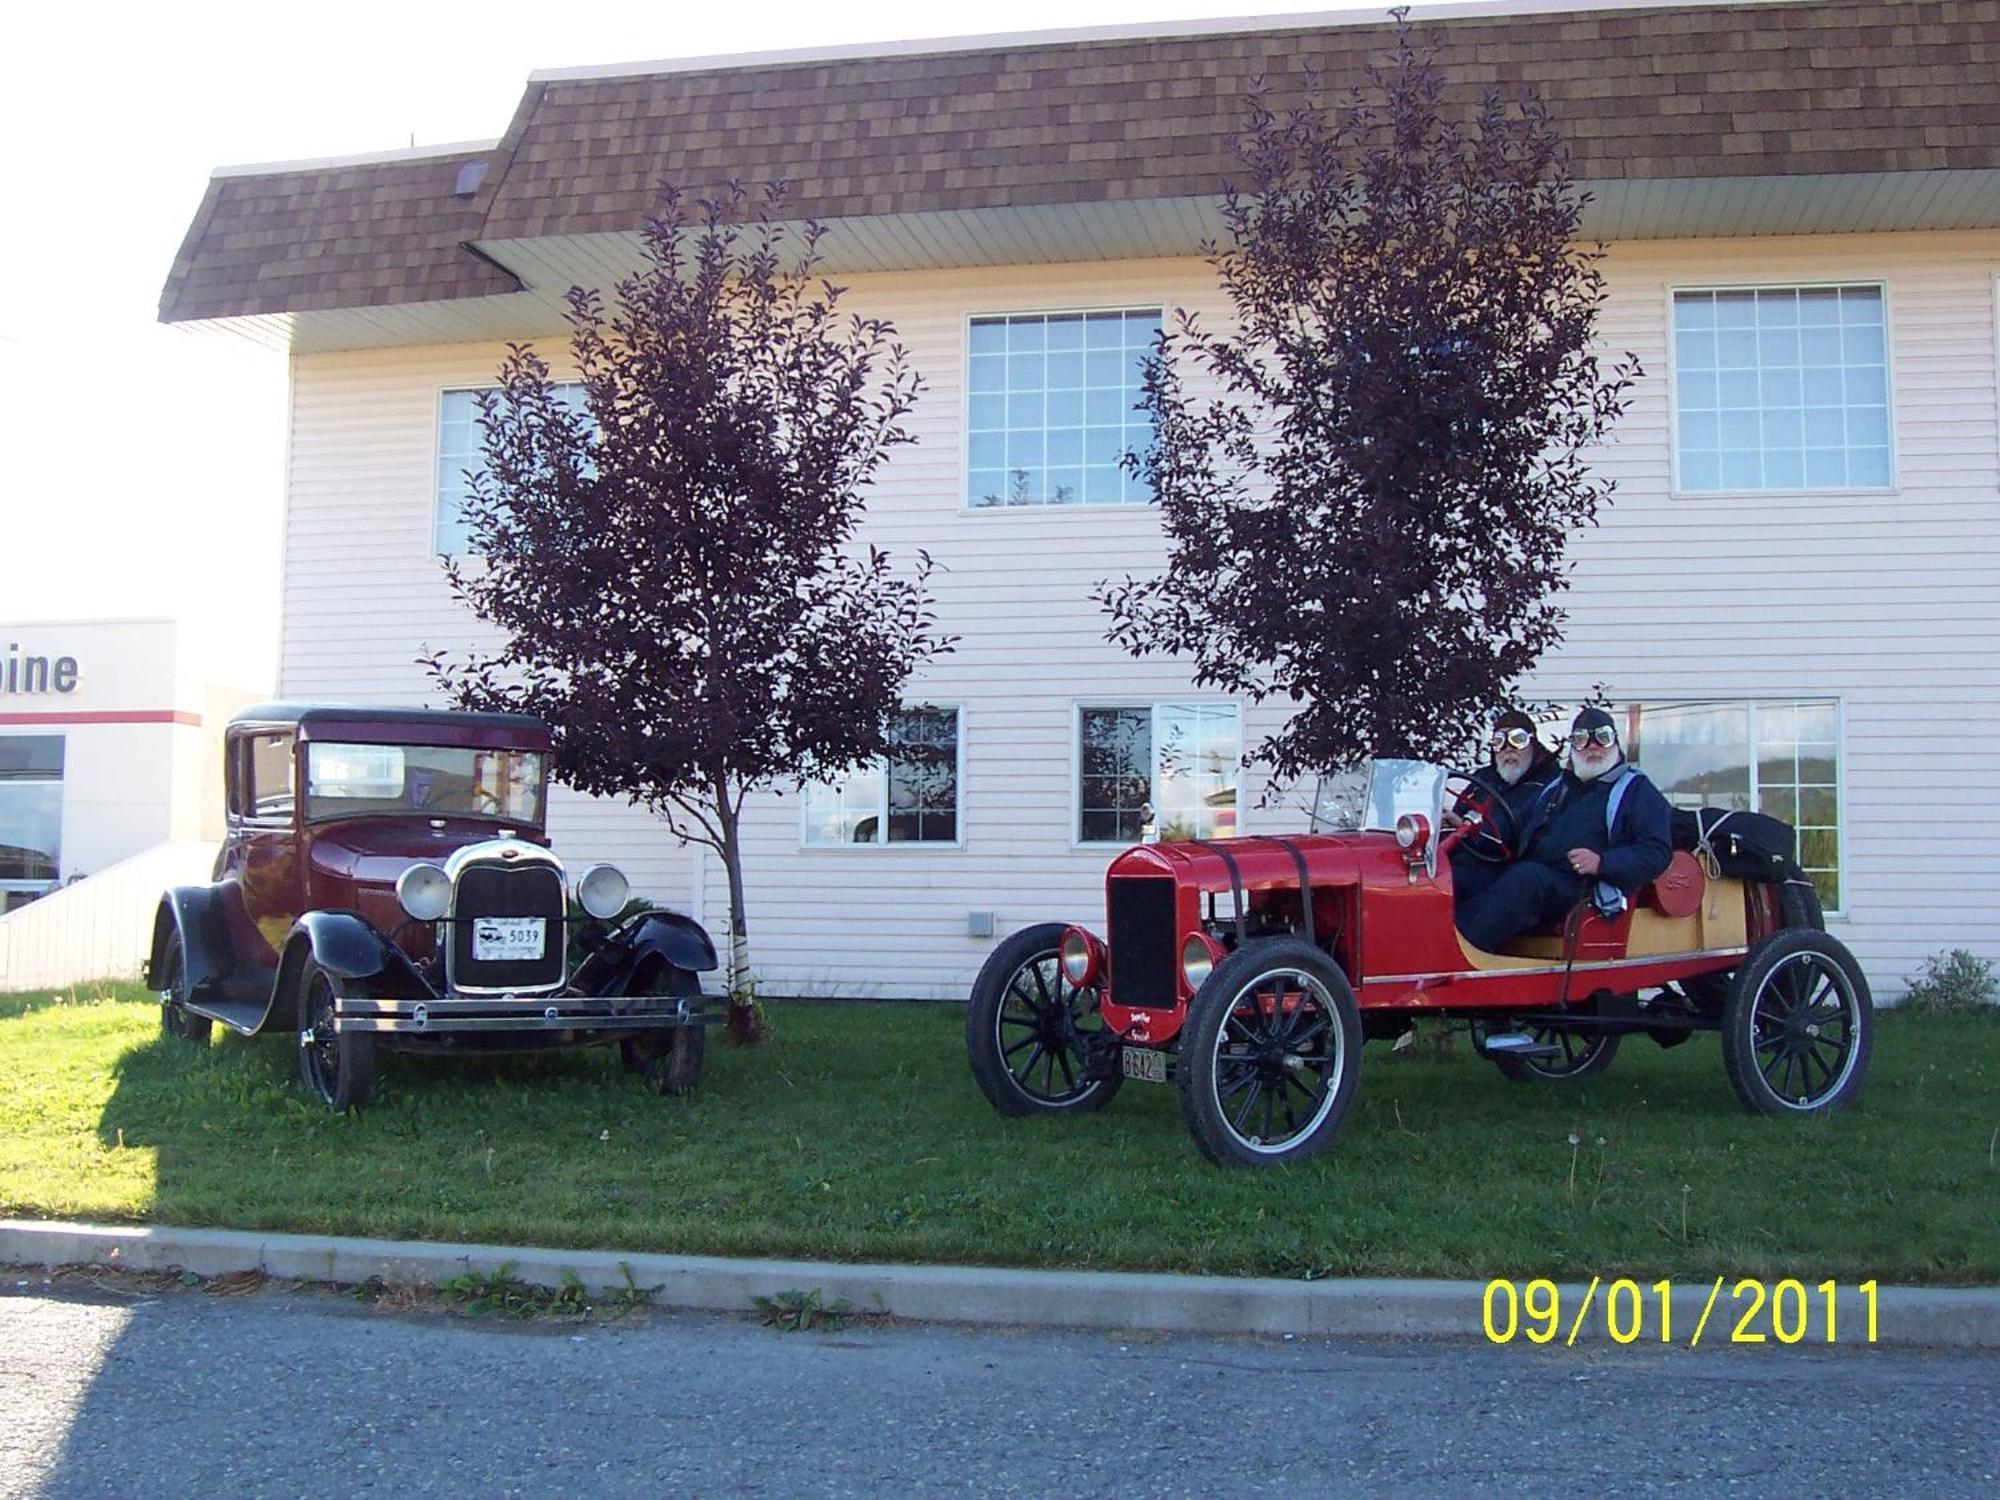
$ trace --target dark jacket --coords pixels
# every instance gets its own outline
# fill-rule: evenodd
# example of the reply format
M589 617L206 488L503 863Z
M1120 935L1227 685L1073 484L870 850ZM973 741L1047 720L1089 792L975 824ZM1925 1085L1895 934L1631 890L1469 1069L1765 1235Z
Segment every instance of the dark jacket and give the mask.
M1491 763L1474 770L1468 778L1472 785L1495 801L1501 809L1494 818L1493 836L1516 857L1522 847L1521 836L1533 808L1544 790L1560 773L1554 757L1542 757L1531 764L1519 782L1509 787ZM1499 858L1498 853L1484 853L1490 842L1486 838L1477 837L1458 847L1477 853L1483 858ZM1468 800L1462 797L1458 809L1463 812Z
M1611 787L1628 768L1622 765L1590 782L1580 782L1568 771L1555 780L1530 811L1521 843L1522 857L1567 872L1569 850L1586 847L1602 855L1599 878L1630 894L1664 871L1672 859L1670 806L1645 775L1632 771L1620 804L1616 825L1607 831L1606 806Z

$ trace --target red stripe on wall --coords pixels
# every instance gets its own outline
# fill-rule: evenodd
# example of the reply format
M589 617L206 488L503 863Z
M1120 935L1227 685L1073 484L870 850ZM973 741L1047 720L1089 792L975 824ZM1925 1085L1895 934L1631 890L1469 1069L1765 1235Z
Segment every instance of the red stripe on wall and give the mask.
M0 725L107 724L145 724L164 723L200 726L203 720L199 714L176 710L136 710L132 711L80 711L45 713L0 713Z

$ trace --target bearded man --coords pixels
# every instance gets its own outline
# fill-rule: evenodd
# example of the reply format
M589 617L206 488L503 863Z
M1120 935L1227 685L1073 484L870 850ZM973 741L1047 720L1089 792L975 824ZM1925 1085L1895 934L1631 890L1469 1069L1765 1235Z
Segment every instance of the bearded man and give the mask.
M1449 827L1477 806L1484 825L1456 843L1450 854L1455 903L1462 904L1484 893L1506 868L1505 862L1516 854L1529 814L1547 785L1560 773L1555 756L1538 737L1534 720L1520 709L1509 709L1497 717L1489 737L1489 763L1470 774L1470 787L1445 821Z
M1586 894L1607 917L1625 908L1632 893L1664 871L1672 859L1671 812L1664 798L1644 775L1626 763L1613 718L1601 708L1587 707L1576 715L1569 737L1569 769L1548 784L1524 818L1518 858L1474 898L1455 903L1459 930L1473 947L1494 952L1516 936L1559 921Z

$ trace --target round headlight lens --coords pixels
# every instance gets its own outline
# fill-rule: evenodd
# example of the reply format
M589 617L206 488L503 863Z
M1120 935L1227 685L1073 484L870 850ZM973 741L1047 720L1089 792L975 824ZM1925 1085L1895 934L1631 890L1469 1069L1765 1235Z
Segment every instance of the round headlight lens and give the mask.
M1077 928L1071 928L1064 934L1059 947L1060 963L1065 977L1071 985L1080 988L1088 987L1096 977L1096 950L1088 934Z
M433 922L442 918L449 908L452 888L450 879L443 869L434 864L418 863L407 867L398 877L395 889L400 906L414 921Z
M1429 832L1429 820L1418 814L1404 814L1399 817L1395 826L1395 838L1400 848L1414 852L1423 849L1427 843Z
M1192 933L1184 942L1181 952L1182 974L1190 990L1199 990L1211 974L1217 960L1217 948L1213 941L1203 933Z
M630 895L628 879L616 868L605 863L590 867L579 879L576 888L577 899L588 915L597 920L609 920L622 911Z

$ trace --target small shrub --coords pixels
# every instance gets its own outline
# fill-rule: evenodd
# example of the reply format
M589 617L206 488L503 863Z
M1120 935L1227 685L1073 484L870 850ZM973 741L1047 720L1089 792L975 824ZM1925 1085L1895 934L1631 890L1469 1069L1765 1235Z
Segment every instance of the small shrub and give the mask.
M1957 1014L1992 1008L2000 993L2000 983L1993 974L1993 964L1962 948L1934 954L1925 960L1917 974L1907 977L1908 989L1903 1001L1904 1007L1921 1014Z
M822 1289L815 1287L808 1291L793 1289L766 1296L753 1296L751 1300L765 1325L789 1332L811 1331L815 1329L836 1330L842 1328L854 1309L845 1297L830 1303L822 1301Z

